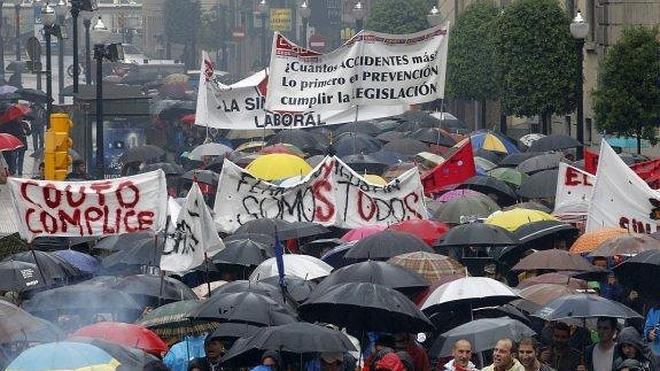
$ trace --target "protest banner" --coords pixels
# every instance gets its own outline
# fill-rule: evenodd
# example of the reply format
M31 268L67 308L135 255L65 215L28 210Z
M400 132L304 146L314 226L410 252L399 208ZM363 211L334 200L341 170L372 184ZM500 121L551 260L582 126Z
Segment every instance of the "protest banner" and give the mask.
M593 188L596 177L571 165L561 162L559 165L558 179L555 200L555 206L553 214L557 215L562 214L587 214L591 200Z
M366 225L389 224L411 219L426 219L426 211L420 177L416 169L408 171L384 186L371 184L336 157L326 157L312 172L297 182L284 186L271 183L255 178L248 172L226 159L219 180L215 203L215 222L223 232L230 233L246 222L260 218L278 218L292 222L299 221L312 222L327 226L336 226L344 228L355 228Z
M476 175L476 171L471 142L468 140L464 145L448 158L437 166L432 170L424 175L421 180L424 188L424 192L428 195L444 190L450 185L459 184Z
M607 227L620 227L635 233L652 233L660 230L660 191L651 189L635 172L626 165L605 140L601 143L599 167L593 189L592 197L587 218L586 232L590 232Z
M206 256L211 256L224 248L224 244L219 237L209 210L205 202L199 186L194 181L181 208L173 199L169 203L169 221L165 243L160 263L161 270L171 272L183 273L202 264Z
M29 242L39 236L99 236L138 232L148 230L160 231L164 227L167 216L167 198L165 173L159 170L133 176L107 180L71 182L9 178L8 182L13 201L16 220L19 221L19 234Z
M195 125L222 129L246 130L263 129L295 129L331 125L394 116L404 113L407 109L408 105L399 105L383 107L372 107L329 110L321 113L312 111L302 114L291 112L267 112L264 108L266 98L268 77L265 69L229 86L220 83L214 75L215 67L207 53L202 52L202 62L196 107Z
M443 98L445 80L448 34L446 26L439 26L416 33L403 35L387 34L363 30L337 49L327 54L322 54L295 44L279 33L274 34L270 64L270 73L265 107L268 111L301 113L314 112L322 114L329 110L363 108L370 106L381 106L421 104Z
M654 189L660 188L660 158L648 161L636 163L629 165L631 169ZM598 166L599 158L598 154L590 151L585 148L584 150L585 170L586 171L592 174L596 174Z

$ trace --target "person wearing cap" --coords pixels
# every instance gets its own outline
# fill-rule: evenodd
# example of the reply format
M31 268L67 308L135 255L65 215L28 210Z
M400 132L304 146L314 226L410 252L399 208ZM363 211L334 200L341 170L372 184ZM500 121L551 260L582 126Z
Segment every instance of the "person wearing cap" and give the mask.
M224 342L220 339L222 338L214 337L210 334L205 338L204 347L206 355L205 357L196 358L189 363L188 371L219 371L223 369L220 362L226 352Z

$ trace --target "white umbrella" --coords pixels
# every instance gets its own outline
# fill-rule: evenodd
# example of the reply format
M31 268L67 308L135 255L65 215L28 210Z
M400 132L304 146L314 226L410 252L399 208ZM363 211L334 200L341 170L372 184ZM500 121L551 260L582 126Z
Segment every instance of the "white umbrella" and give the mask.
M476 308L501 305L519 298L519 295L506 285L493 279L482 277L465 277L442 285L433 291L423 303L421 309L426 312L434 312L442 308L453 307L464 305L470 308Z
M219 143L207 143L198 146L191 151L188 157L193 160L200 160L204 156L223 156L234 151L229 147Z
M307 255L301 255L287 254L283 256L285 276L295 276L307 280L311 280L327 276L330 274L333 268L329 265L321 260ZM249 279L253 281L260 280L278 275L277 263L275 257L266 260L256 267Z
M519 142L523 144L524 146L529 147L533 144L532 143L546 136L544 134L536 133L531 133L523 136L519 139Z

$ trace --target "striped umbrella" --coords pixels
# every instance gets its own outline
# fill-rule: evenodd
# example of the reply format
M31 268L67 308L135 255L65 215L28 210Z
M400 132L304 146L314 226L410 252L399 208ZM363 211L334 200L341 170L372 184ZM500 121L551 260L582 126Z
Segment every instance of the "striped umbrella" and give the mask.
M200 334L214 330L219 324L208 321L190 321L186 316L189 311L199 305L200 301L194 300L185 300L168 304L161 306L142 316L136 323L149 329L164 339L168 339L182 337L188 334Z

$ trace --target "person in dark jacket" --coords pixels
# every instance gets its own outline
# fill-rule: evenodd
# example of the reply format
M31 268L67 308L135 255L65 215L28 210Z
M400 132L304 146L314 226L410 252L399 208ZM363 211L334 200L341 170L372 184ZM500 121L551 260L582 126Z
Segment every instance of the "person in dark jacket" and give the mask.
M213 337L210 333L205 340L204 346L206 354L206 357L196 358L189 363L188 370L191 371L218 371L223 370L219 363L226 352L224 343L219 337Z
M631 359L637 360L640 364L642 368L639 370L648 371L652 371L656 370L655 359L651 351L645 342L643 342L642 338L638 331L633 327L623 328L617 338L618 343L615 350L617 357L614 362L614 368L618 369L621 364L626 360Z

